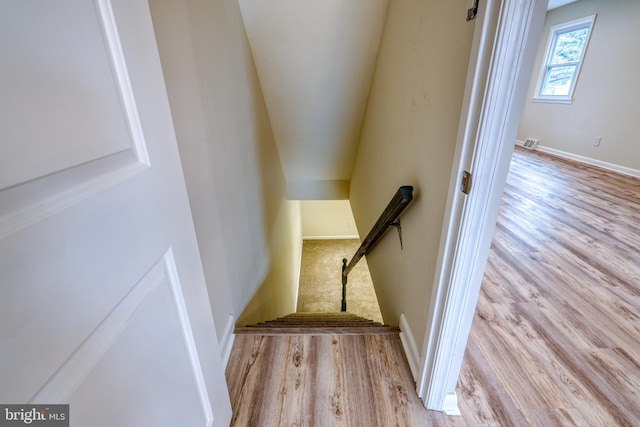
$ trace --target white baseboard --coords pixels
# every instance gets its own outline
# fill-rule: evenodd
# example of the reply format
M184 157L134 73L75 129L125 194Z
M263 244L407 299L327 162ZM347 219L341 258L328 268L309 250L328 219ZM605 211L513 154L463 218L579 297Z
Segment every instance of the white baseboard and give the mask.
M539 144L536 149L542 152L554 155L563 158L589 165L598 167L618 173L638 178L640 178L640 170L634 169L619 165L571 153L544 146ZM517 140L516 144L523 147L523 141Z
M416 345L415 340L404 314L401 314L400 319L400 331L401 329L400 337L405 354L407 358L414 381L417 383L418 379L420 359L420 355Z
M357 235L342 235L338 236L303 236L302 240L344 240L359 239L361 238Z
M235 326L234 317L230 314L221 340L220 341L220 347L223 365L226 368L230 355L235 337L234 333Z
M457 398L456 393L446 395L444 400L442 410L446 415L451 416L461 416L461 413L458 407Z

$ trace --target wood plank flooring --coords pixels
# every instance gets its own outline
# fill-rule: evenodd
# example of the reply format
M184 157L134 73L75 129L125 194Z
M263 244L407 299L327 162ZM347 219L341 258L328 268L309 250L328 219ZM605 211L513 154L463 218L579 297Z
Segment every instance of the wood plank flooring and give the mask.
M573 164L541 153L516 150L512 164L458 387L458 398L463 417L468 425L541 426L640 426L640 181L587 166Z
M415 387L397 334L396 335L275 336L238 335L235 339L227 370L227 379L233 410L232 426L361 426L365 427L414 426L465 426L464 420L460 417L450 418L441 413L426 410L415 393Z
M463 417L450 417L424 409L419 400L397 335L373 336L237 336L227 368L227 378L234 411L233 426L633 426L640 426L640 184L638 180L586 166L576 165L535 152L515 151L472 330L458 385L458 401Z

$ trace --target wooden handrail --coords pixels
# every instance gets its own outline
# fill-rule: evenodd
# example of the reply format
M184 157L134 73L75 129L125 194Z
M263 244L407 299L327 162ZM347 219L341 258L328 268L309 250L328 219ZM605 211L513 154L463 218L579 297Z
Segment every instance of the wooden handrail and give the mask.
M396 220L402 212L413 199L413 186L401 186L395 194L354 255L347 265L347 258L343 259L342 268L342 298L341 311L346 311L346 293L347 277L349 273L355 266L361 258L369 253L390 226L393 226L397 228L400 236L400 240L402 245L402 239L400 222Z

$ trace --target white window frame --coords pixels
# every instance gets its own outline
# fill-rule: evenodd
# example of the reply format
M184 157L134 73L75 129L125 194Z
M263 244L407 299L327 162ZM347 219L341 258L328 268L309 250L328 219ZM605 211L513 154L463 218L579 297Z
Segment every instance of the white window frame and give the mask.
M545 50L545 56L542 64L534 94L533 101L542 102L550 102L571 104L573 101L573 96L575 88L588 47L596 17L596 14L579 19L552 26L550 29ZM559 35L568 32L582 28L588 28L589 30L580 61L554 65L550 64L556 44ZM546 76L550 68L564 65L576 65L574 74L571 81L568 95L542 95L541 93Z

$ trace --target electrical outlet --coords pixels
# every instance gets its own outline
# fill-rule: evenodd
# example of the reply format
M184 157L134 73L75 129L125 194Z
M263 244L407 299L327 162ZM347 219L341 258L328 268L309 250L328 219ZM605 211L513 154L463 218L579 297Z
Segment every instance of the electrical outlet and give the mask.
M596 137L593 142L593 146L596 147L600 146L601 140L603 138L599 137Z

